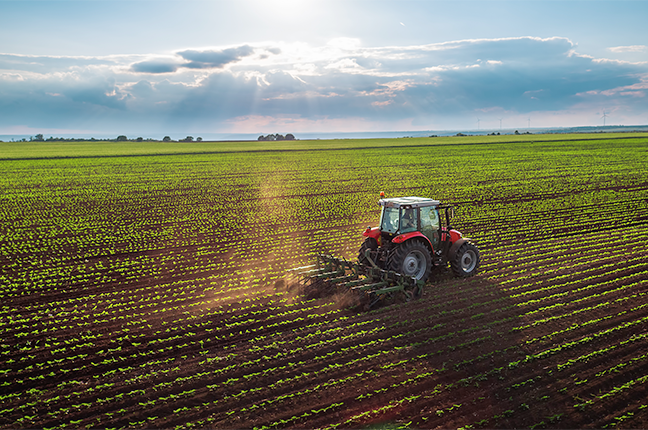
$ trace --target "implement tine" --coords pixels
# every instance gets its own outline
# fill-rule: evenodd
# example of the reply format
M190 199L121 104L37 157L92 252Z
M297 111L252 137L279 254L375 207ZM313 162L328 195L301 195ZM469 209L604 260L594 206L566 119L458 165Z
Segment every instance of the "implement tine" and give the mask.
M312 269L317 267L317 265L316 264L312 264L310 265L309 265L288 269L288 272L295 272L300 271L306 269Z

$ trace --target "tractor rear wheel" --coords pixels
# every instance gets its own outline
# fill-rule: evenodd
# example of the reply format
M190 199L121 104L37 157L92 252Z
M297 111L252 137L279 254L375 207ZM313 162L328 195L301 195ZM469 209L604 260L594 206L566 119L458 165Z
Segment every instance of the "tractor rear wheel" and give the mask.
M376 263L377 250L378 246L377 240L371 237L368 237L363 243L360 248L358 254L358 262L362 265L370 267L371 263L367 260L366 255L366 251L369 250L370 252L370 258Z
M475 274L480 262L480 254L478 248L474 245L466 241L458 250L454 258L451 262L451 266L455 276L462 277L469 277Z
M432 265L430 252L423 242L414 239L406 242L396 249L390 261L389 267L392 270L402 274L402 275L414 277L418 280L426 281L430 273Z

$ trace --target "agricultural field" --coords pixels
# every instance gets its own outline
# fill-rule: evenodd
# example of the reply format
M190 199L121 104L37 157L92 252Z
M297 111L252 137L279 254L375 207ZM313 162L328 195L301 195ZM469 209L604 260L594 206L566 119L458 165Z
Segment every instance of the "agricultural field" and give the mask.
M0 428L325 428L647 428L648 420L648 134L396 139L392 140L274 143L195 143L181 148L151 144L0 144ZM396 297L367 312L357 312L332 296L310 299L295 285L288 269L312 263L318 251L355 259L366 226L378 224L380 190L388 196L429 196L458 207L454 226L479 245L483 260L477 276L459 280L443 269L434 272L420 299L408 302Z

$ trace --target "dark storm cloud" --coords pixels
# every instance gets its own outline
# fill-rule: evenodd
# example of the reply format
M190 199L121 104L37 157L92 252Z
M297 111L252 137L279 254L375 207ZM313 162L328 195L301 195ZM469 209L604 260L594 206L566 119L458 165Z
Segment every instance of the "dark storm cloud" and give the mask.
M171 73L175 72L179 68L179 64L167 61L149 60L136 63L131 65L131 70L138 73L147 73L154 74Z
M209 50L203 51L189 50L178 52L177 54L189 62L182 65L182 67L197 69L220 68L230 63L236 62L240 60L244 57L248 56L254 53L254 49L248 45L243 45L243 46L221 50Z

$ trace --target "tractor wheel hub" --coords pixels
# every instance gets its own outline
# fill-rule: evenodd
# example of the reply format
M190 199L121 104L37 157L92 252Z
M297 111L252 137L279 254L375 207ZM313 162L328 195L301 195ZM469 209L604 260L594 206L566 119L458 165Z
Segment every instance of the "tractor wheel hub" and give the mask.
M410 253L404 258L403 265L403 275L417 277L420 273L425 271L425 259L419 252L415 251Z
M471 250L466 251L461 258L461 267L465 272L469 272L473 270L475 265L477 261L475 253Z

